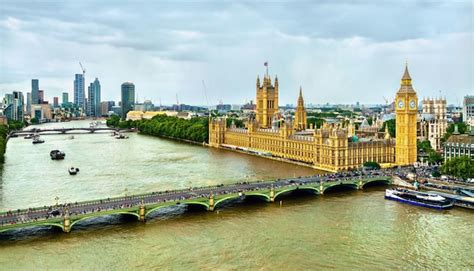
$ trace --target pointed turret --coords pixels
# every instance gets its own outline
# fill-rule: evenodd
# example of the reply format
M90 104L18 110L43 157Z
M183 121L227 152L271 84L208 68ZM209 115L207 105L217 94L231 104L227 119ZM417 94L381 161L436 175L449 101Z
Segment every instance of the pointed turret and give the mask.
M385 139L390 139L391 137L388 129L388 125L385 125L384 138Z
M258 89L260 86L260 79L258 74L257 79L256 83Z
M294 128L297 130L305 130L307 126L307 116L306 111L304 107L304 102L302 94L302 88L300 85L299 98L298 96L297 106L295 111L295 115Z
M276 88L278 85L278 78L276 74L274 84Z
M408 70L408 65L406 64L404 73L402 79L403 80L411 80L411 77Z
M401 79L401 84L400 88L398 92L412 93L416 92L415 91L412 86L412 80L408 70L408 65L406 64L404 73Z

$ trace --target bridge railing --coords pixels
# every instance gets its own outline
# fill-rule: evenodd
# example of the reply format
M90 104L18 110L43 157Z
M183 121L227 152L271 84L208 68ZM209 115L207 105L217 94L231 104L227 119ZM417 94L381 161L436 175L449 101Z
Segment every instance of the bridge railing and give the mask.
M36 212L42 212L57 209L63 209L66 205L70 205L72 207L90 207L98 204L118 202L130 200L134 200L135 205L140 204L140 200L143 198L157 196L171 196L176 194L189 193L200 191L210 192L218 188L229 188L223 191L216 191L216 195L236 193L242 185L246 185L251 186L256 184L269 185L281 181L287 181L303 179L311 180L312 177L316 180L310 181L306 183L318 183L322 181L325 183L338 182L350 180L355 180L380 177L390 177L390 174L373 175L369 175L353 177L346 177L342 179L334 180L317 180L315 178L322 176L317 175L286 179L282 179L264 180L256 182L240 182L233 184L223 186L222 184L212 186L182 189L169 190L153 192L141 194L136 194L128 196L118 196L105 199L93 200L64 204L23 209L16 209L18 210L0 212L0 217L15 217L23 215L30 215ZM246 191L252 191L265 190L269 187L254 187L246 188ZM285 185L277 185L276 188L295 186L295 183L289 183Z

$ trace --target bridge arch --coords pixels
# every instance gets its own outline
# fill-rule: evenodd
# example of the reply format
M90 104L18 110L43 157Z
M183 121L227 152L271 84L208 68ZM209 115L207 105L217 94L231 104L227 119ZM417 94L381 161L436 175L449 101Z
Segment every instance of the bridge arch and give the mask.
M58 228L62 230L64 230L64 228L62 224L61 223L45 222L43 223L37 223L23 227L11 227L3 229L0 229L0 233L2 233L13 230L18 229L28 228L32 228L42 226L50 226Z
M167 207L173 206L173 204L169 204L167 205L163 205L152 208L146 211L145 215L145 219L147 217L152 213L159 210L160 209Z
M209 210L209 204L204 202L195 201L192 201L188 202L182 202L179 204L190 205L191 205L203 207L206 209L204 210Z
M95 214L94 213L89 216L87 216L80 218L76 220L71 221L71 226L70 224L71 230L73 226L79 222L90 219L103 216L114 215L122 214L123 215L129 215L136 216L138 220L140 217L138 213L130 211L131 212L125 211L118 211L113 213L109 213L101 214L100 212Z
M229 196L219 199L217 201L216 200L214 204L214 208L215 210L218 206L219 205L226 201L232 200L233 199L242 198L243 195L241 196L237 194L238 195L233 195Z
M315 192L316 194L320 194L320 192L318 188L317 187L305 186L304 187L294 186L295 187L290 187L286 189L280 191L276 193L275 194L274 199L275 199L285 193L298 190L306 190Z
M214 208L215 210L218 206L219 205L226 201L239 198L257 198L261 199L266 202L269 202L270 200L270 196L266 194L257 192L255 193L242 193L242 195L241 196L237 194L236 195L232 195L222 198L218 200L214 203Z
M391 181L390 179L369 179L371 180L362 181L362 184L361 188L363 188L368 184L383 184L388 185L392 182Z
M269 195L267 194L255 192L253 193L246 193L244 194L246 198L258 198L264 200L265 202L269 202L271 200Z
M323 188L323 192L330 191L339 188L351 188L355 190L359 189L358 188L358 185L355 183L335 183Z

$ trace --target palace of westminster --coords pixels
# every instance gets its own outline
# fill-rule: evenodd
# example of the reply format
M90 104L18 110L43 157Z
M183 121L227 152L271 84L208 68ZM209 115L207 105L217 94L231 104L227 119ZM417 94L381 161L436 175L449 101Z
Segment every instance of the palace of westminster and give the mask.
M315 168L330 171L338 171L362 167L364 162L371 161L388 165L406 165L413 164L417 159L417 123L418 101L417 95L412 86L411 78L406 66L401 81L401 85L396 95L395 101L396 127L396 139L391 138L386 127L385 132L369 132L357 129L351 121L345 125L324 123L320 128L309 127L301 89L299 95L294 119L290 118L284 118L279 111L279 86L277 77L273 82L269 76L265 75L262 82L257 77L256 88L256 117L248 120L243 128L238 128L234 125L227 127L225 118L215 118L210 122L209 131L209 144L214 147L227 148L257 153L303 163L310 165Z

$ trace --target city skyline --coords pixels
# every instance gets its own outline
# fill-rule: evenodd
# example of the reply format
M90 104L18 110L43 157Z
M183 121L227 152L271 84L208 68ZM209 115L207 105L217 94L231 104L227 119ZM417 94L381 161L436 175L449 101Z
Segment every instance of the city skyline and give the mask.
M82 72L79 62L87 69L84 83L89 84L96 77L101 78L103 100L120 100L120 85L129 80L136 85L138 100L150 99L155 103L174 104L177 94L181 103L207 105L202 82L206 84L209 104L218 104L220 100L230 104L242 104L253 97L253 83L258 74L262 77L265 71L263 63L268 61L271 77L278 75L282 91L281 104L295 104L300 85L305 91L305 102L315 104L360 102L364 104L384 104L384 97L391 99L398 83L394 74L398 74L407 59L411 72L417 79L414 83L420 97L433 97L446 96L449 104L461 105L463 96L472 93L473 55L472 3L465 1L453 3L435 3L423 1L397 3L389 1L377 6L374 0L355 5L348 2L290 3L276 3L261 5L246 3L217 3L213 2L187 3L179 6L167 3L154 10L152 3L145 6L122 2L113 7L94 5L97 11L92 18L86 12L91 3L54 3L54 10L46 5L20 2L7 2L0 7L0 34L4 56L0 61L0 91L2 95L15 90L25 92L31 91L31 79L41 79L41 89L46 91L49 100L63 92L72 93L74 75ZM119 24L125 18L132 25L143 25L143 30ZM308 11L319 16L307 16ZM86 23L76 18L88 18ZM69 16L74 12L82 16Z

